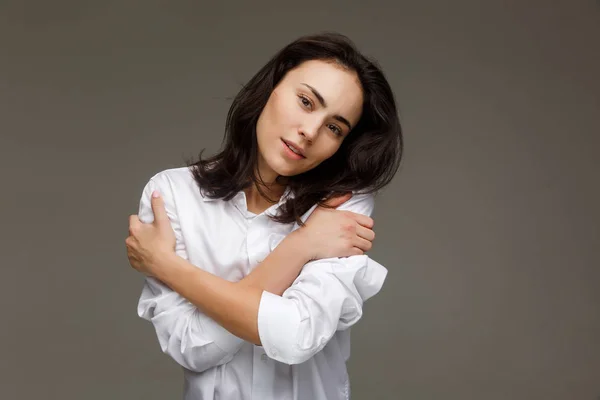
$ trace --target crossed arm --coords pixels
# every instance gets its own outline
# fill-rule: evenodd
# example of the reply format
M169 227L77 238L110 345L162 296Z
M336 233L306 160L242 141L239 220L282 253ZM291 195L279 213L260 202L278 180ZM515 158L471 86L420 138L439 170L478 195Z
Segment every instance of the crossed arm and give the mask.
M381 289L387 270L364 255L345 258L333 258L311 261L303 251L299 230L291 234L247 277L238 283L230 282L207 272L188 262L175 207L166 177L154 177L145 188L140 205L139 217L142 222L152 222L154 215L167 221L175 234L176 253L163 253L155 259L138 305L139 316L153 322L162 349L182 366L199 372L231 360L245 340L262 346L270 357L288 364L303 362L322 349L336 331L353 325L362 316L362 303ZM350 210L370 214L372 210L372 198L357 196L346 204ZM154 210L150 195L155 188L161 190L165 214L161 215Z

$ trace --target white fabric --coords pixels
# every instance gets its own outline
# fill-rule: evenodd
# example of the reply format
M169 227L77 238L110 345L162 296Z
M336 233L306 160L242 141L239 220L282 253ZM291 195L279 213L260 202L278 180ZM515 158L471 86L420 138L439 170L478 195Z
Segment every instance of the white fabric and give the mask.
M146 278L138 307L138 315L153 324L162 350L184 368L185 388L184 398L188 400L326 400L349 399L349 385L346 364L350 354L350 327L361 318L363 302L380 290L388 271L382 266L364 255L319 260L308 263L290 288L281 297L264 291L259 306L258 325L262 346L257 346L236 337L204 314L188 301L156 279ZM284 200L257 216L247 210L245 194L242 190L231 201L215 200L203 196L187 167L164 170L151 178L144 189L139 208L139 217L144 222L152 222L154 218L150 202L151 193L155 188L161 192L177 239L176 253L196 266L230 281L238 281L248 274L298 225L277 223L268 218L268 213L274 213ZM368 215L372 213L374 204L373 195L356 194L340 208ZM302 217L307 219L314 207Z

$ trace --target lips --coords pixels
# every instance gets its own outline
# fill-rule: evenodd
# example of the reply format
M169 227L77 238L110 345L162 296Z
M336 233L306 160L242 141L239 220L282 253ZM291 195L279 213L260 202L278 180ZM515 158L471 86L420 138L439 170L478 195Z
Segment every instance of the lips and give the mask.
M287 147L293 152L298 155L304 158L306 158L305 153L304 155L304 150L301 148L292 143L282 139L282 140Z

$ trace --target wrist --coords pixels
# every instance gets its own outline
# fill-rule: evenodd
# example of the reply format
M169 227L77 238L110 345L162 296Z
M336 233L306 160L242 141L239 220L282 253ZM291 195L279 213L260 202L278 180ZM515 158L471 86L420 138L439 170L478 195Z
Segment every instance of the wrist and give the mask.
M159 253L155 256L153 261L150 267L150 274L157 279L166 283L171 275L176 269L180 269L181 267L177 261L179 257L173 252L165 253Z
M313 249L310 243L310 239L305 228L301 227L288 235L281 244L285 246L286 253L287 253L302 261L304 265L305 264L314 259Z

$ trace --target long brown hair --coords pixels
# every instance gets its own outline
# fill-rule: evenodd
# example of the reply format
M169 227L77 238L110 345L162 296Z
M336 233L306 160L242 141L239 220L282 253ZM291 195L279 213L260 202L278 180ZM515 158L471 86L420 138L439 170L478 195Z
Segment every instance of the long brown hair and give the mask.
M309 60L321 60L334 62L356 73L362 86L364 99L361 119L344 140L336 153L313 169L298 175L280 178L294 194L282 206L274 219L283 223L300 222L300 217L317 202L321 204L333 196L348 192L373 193L389 183L399 168L403 149L402 131L393 93L383 73L377 63L361 54L347 37L338 33L322 33L299 38L283 48L251 78L234 99L227 116L222 149L219 153L206 159L202 158L203 149L196 161L188 162L196 181L206 196L228 200L240 191L260 181L255 168L258 156L256 129L257 121L273 90L288 71Z

